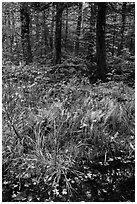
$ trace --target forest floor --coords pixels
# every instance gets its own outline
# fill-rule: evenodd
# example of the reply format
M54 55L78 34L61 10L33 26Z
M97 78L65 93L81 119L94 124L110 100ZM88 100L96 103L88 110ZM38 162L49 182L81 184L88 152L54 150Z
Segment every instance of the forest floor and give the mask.
M3 178L2 182L3 186L3 202L34 202L63 201L76 202L80 201L99 202L131 202L135 201L135 138L135 91L133 86L130 86L120 79L119 81L110 80L106 83L99 82L91 85L88 80L81 72L80 67L84 66L80 60L71 60L59 65L53 66L49 66L45 64L33 64L29 66L21 65L18 66L6 61L3 65L3 159Z

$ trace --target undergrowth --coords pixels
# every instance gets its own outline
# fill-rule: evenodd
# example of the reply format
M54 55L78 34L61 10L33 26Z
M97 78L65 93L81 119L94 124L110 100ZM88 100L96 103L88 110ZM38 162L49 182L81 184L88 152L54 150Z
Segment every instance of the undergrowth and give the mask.
M9 197L5 198L9 201L80 201L83 199L86 201L115 201L112 189L121 189L120 185L122 182L123 177L130 178L134 178L134 169L132 166L134 162L134 127L135 109L134 89L126 85L122 82L116 82L112 81L105 83L101 83L90 85L86 77L82 76L79 66L72 64L63 64L63 67L56 67L55 71L51 67L46 69L43 65L39 65L38 67L34 64L30 66L16 66L9 63L3 66L3 163L3 189L10 188L8 193ZM122 195L116 191L118 201L122 201L133 200ZM107 186L103 180L103 174L107 175ZM128 171L121 170L126 163L128 166ZM116 174L120 178L116 184ZM66 72L61 72L66 65ZM97 183L99 179L103 183ZM79 193L84 196L79 197ZM3 199L7 195L3 194ZM121 166L117 167L118 162ZM71 71L68 72L68 66ZM109 200L111 196L112 200Z

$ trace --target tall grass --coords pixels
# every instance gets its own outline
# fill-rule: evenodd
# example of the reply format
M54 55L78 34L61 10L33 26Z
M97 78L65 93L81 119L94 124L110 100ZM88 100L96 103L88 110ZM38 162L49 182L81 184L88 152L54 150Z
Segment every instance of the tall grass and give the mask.
M134 151L132 147L134 146L133 141L130 139L134 137L134 90L126 86L122 83L117 83L111 82L94 86L86 85L85 87L85 82L81 82L81 84L77 84L75 79L66 84L59 84L53 88L53 93L55 93L51 96L48 90L41 89L37 84L33 86L19 87L18 84L12 86L10 82L3 86L3 164L8 170L9 177L13 176L20 179L25 178L35 178L35 182L38 184L43 180L46 185L50 186L50 192L57 196L58 194L58 186L63 186L62 191L71 194L74 189L69 175L76 175L80 180L83 173L79 171L79 161L85 158L92 163L97 158L103 158L103 162L107 162L107 158L116 156L118 152L124 151L129 154Z

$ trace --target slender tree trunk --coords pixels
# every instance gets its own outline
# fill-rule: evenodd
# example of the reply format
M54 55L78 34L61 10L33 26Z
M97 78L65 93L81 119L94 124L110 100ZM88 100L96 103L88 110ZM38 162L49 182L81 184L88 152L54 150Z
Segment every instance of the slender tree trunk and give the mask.
M77 28L76 33L76 37L75 50L75 54L78 54L79 52L79 41L81 30L82 16L82 3L80 2L79 4L78 13Z
M6 28L5 30L6 24L6 14L5 16L3 11L2 13L2 55L6 50L6 38L7 40L6 32ZM3 6L4 8L4 6L3 4L2 10L4 10Z
M49 11L47 9L47 14L45 10L44 9L43 14L43 38L44 52L45 56L47 54L49 47L48 39L49 37L49 30L47 25L46 24L46 19L48 15Z
M114 25L113 31L113 35L112 48L112 56L116 55L115 54L115 39L116 31L115 27L116 19L116 14L113 18L113 27Z
M106 65L106 53L105 38L105 34L106 18L106 3L104 2L99 2L98 5L97 23L96 34L96 51L97 67L97 74L99 79L103 81L105 81L106 77L107 70Z
M62 11L63 13L62 5L65 3L61 3L60 2L56 3L56 21L55 36L55 64L60 64L61 62L61 40L62 34L61 36L62 28Z
M27 64L31 63L32 61L32 55L30 41L30 35L29 31L30 17L28 7L28 2L21 2L20 7L21 27L21 36L23 51L24 60L26 63Z
M13 51L14 37L15 37L13 33L13 31L15 28L14 14L13 10L11 13L11 16L9 16L9 22L10 20L9 25L10 29L11 27L10 41L10 50L11 60L15 59L14 58ZM13 3L11 4L12 8L14 7Z
M9 40L8 45L8 52L9 52L8 56L12 61L13 59L13 48L14 36L12 32L12 27L13 29L14 25L12 25L13 21L13 11L12 14L8 14L8 24L10 33L8 37L8 42Z
M53 34L54 36L54 18L55 10L53 5L52 10L52 20L50 32L50 48L52 52L53 50L53 46L54 42L53 44L54 38Z
M65 30L65 50L67 50L67 46L68 34L68 6L66 9L66 17Z
M35 40L35 44L36 56L38 57L40 52L39 51L40 46L39 45L40 32L38 31L40 31L39 18L39 12L38 11L34 11L36 12L35 15L35 19L36 31Z
M121 55L122 53L123 48L124 36L125 27L126 19L126 4L128 3L124 2L123 1L122 12L122 21L121 34L121 41L118 48L118 55Z
M135 37L135 20L134 18L133 24L131 37L129 43L129 52L132 54L130 55L135 55L135 39L134 41Z

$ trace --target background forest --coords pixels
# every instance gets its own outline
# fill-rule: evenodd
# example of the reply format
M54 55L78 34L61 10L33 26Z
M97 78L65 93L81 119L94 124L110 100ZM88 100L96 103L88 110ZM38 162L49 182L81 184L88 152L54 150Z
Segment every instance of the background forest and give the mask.
M118 202L135 201L135 154L134 138L135 134L135 80L135 3L129 2L40 2L2 2L2 9L2 87L3 91L2 96L2 126L3 130L2 145L3 160L2 165L2 170L3 201L14 202L24 201L35 202L61 201Z

